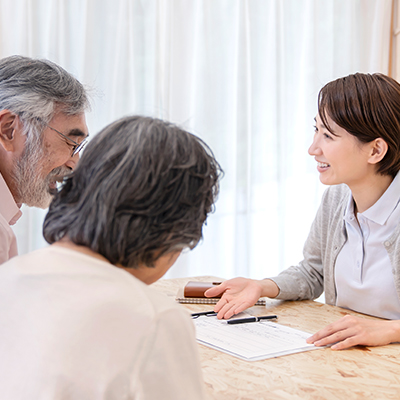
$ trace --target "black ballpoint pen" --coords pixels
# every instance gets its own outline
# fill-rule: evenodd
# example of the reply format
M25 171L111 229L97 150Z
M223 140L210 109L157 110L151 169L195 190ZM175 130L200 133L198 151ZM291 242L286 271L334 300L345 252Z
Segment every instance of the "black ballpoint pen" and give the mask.
M229 324L240 324L244 323L257 322L263 320L267 320L276 319L278 318L277 315L271 315L267 316L263 316L246 318L229 320L226 322Z

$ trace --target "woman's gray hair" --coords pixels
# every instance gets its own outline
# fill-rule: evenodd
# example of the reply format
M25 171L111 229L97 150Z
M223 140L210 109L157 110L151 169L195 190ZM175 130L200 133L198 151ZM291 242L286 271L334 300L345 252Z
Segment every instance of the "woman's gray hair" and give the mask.
M140 265L153 266L155 261L165 253L185 247L194 248L202 236L202 227L215 202L219 187L219 181L222 171L208 146L199 138L168 122L147 117L134 116L121 119L104 128L87 146L77 167L54 199L45 220L43 230L45 239L51 244L65 237L78 245L83 245L102 255L112 263L134 268Z
M32 134L39 135L43 128L43 124L38 123L38 119L47 123L53 118L56 109L68 115L76 115L82 113L90 107L88 96L84 86L74 77L60 66L48 60L42 60L21 56L10 56L0 60L0 110L6 109L18 115L23 123L25 134Z

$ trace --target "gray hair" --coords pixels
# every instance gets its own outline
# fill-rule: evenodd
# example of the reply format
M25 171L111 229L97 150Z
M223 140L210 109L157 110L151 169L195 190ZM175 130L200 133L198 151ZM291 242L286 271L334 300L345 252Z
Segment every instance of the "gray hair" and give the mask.
M84 87L78 80L61 67L48 60L42 60L21 56L10 56L0 60L0 110L6 109L18 115L23 123L25 135L31 133L39 135L44 125L38 123L38 119L47 123L53 118L56 108L68 115L76 115L82 113L90 107L88 96Z
M54 198L44 222L43 232L46 239L50 244L65 237L74 243L85 246L102 255L112 263L134 268L140 265L153 266L155 261L165 253L185 247L194 248L202 236L202 227L215 202L219 187L219 181L222 171L208 146L199 138L168 122L147 117L134 116L121 119L109 125L96 135L87 146L77 167L67 179L62 189Z

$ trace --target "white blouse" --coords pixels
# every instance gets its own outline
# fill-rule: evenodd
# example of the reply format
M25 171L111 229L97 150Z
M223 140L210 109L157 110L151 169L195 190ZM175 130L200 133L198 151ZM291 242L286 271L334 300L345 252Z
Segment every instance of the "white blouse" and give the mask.
M343 218L348 238L337 258L335 266L335 280L337 292L337 301L336 305L363 313L389 319L400 319L400 301L397 295L394 282L391 263L387 252L384 246L385 241L391 236L400 220L400 176L398 173L388 189L375 204L363 213L357 213L357 220L354 214L354 202L351 196Z

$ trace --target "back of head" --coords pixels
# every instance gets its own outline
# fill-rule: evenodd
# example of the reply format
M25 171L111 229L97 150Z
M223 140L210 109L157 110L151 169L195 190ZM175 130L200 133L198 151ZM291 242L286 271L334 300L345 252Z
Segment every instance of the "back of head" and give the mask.
M88 96L84 87L79 81L61 67L51 61L34 59L22 56L11 56L0 60L0 110L6 109L18 115L25 125L34 122L37 118L48 123L52 118L56 109L68 115L76 115L84 112L89 106ZM24 131L29 132L28 127Z
M135 116L118 120L105 128L90 141L78 165L52 203L44 224L44 235L49 244L66 237L76 244L85 246L102 255L114 264L119 264L125 267L150 266L161 256L167 252L188 247L193 248L202 237L202 227L216 200L219 177L222 171L209 148L200 139L172 124L153 118Z
M318 111L324 125L333 133L327 121L327 115L338 125L354 136L363 143L367 143L379 138L384 139L388 145L388 150L383 160L379 163L377 173L395 176L400 169L400 84L393 79L382 74L368 74L356 73L330 82L321 89L318 100Z

